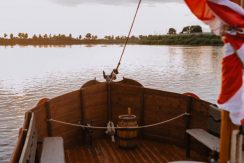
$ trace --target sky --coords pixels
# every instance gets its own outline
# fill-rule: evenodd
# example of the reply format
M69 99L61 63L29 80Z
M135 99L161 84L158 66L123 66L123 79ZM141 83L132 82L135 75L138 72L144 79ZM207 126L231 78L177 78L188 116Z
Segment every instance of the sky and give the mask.
M84 35L89 32L100 37L107 35L127 35L133 17L137 6L138 0L2 0L0 3L0 37L5 33L9 34L11 33L16 34L20 32L30 33L28 35L39 34L67 34L71 33L73 36ZM133 29L132 34L137 36L141 34L145 35L152 34L163 34L167 33L168 29L172 27L176 29L179 33L186 25L201 25L204 31L209 31L208 27L194 17L182 0L143 0Z

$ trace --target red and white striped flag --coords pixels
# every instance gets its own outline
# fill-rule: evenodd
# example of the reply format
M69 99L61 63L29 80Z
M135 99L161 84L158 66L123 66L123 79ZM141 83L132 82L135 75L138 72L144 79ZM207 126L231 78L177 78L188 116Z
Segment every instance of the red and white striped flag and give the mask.
M244 10L238 4L234 3L229 0L184 0L190 9L199 19L203 21L210 26L211 30L216 34L223 36L223 40L225 44L225 54L222 63L222 84L220 94L218 99L218 103L220 107L230 112L230 117L233 123L238 125L242 123L242 121L244 125L244 99L243 76L244 50Z

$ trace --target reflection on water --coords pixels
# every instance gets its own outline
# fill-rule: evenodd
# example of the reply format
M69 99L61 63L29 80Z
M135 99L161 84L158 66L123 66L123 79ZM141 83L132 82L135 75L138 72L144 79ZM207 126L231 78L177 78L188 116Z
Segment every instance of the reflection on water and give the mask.
M120 56L122 48L120 45L96 45L91 47L81 46L53 47L42 48L29 46L21 47L0 47L0 144L0 162L8 162L17 137L18 128L22 126L24 112L34 106L39 99L46 97L51 98L64 93L74 90L79 89L82 84L88 80L96 78L102 82L102 73L104 69L108 74L115 67ZM222 54L222 47L195 47L173 46L147 46L131 45L126 49L126 53L122 62L120 71L119 80L123 76L137 80L147 87L182 93L185 92L193 92L199 95L202 99L214 102L217 96L219 87L221 52Z

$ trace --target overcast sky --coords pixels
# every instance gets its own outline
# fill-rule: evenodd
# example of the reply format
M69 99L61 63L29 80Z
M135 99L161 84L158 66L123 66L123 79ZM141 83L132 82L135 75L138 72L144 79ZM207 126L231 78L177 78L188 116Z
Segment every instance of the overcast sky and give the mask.
M77 36L80 34L84 36L84 35L89 32L103 38L104 35L127 35L132 19L134 15L138 0L2 0L0 3L0 37L5 33L12 33L16 34L20 32L26 32L30 34L37 33L46 34L70 33ZM173 27L177 29L177 32L181 31L184 26L191 25L201 25L206 32L208 28L194 17L186 6L183 1L177 0L143 0L135 24L132 35L147 34L163 34L167 33L168 28Z

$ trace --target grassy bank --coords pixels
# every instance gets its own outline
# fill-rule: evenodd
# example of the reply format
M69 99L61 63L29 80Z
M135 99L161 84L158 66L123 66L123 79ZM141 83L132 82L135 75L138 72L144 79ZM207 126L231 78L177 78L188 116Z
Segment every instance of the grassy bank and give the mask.
M132 36L129 40L129 44L155 45L209 45L213 46L218 45L223 45L223 43L220 37L210 34L177 34L173 35L149 35L145 36L141 35L138 37ZM102 39L95 39L89 38L81 39L69 37L44 38L40 37L30 38L10 38L12 39L4 38L0 38L0 45L8 46L9 45L13 46L16 45L71 45L92 44L124 44L126 39L126 37L122 37L116 36L118 37L110 37Z

